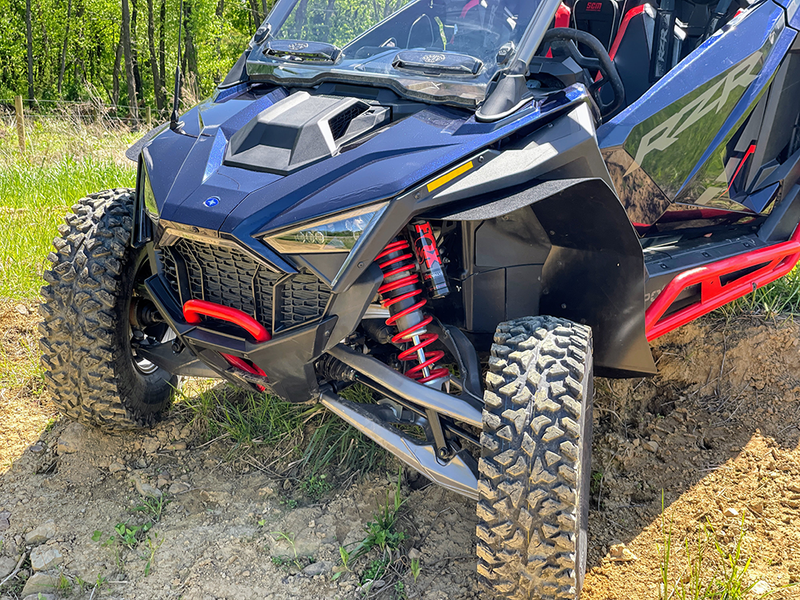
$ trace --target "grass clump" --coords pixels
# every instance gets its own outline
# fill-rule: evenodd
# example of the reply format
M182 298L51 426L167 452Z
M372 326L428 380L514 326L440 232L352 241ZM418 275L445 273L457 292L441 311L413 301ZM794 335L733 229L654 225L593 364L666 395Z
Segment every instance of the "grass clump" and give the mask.
M728 319L745 314L761 315L768 318L774 317L780 314L786 314L793 315L800 314L800 267L796 267L785 276L719 308L714 313Z
M193 396L185 395L176 403L176 409L186 411L186 416L206 440L230 440L228 458L243 457L256 459L259 466L274 458L275 470L286 469L297 480L304 495L311 500L318 500L332 489L331 473L335 471L337 477L344 477L353 472L365 473L385 464L387 454L370 440L319 405L307 405L287 402L276 396L242 391L224 384Z
M673 560L677 555L673 543L672 520L667 524L663 509L664 501L662 495L662 509L661 524L662 542L659 547L661 557L660 568L660 591L659 600L738 600L765 599L794 585L780 587L758 594L753 591L758 582L750 582L749 571L752 559L746 553L743 546L746 531L744 514L741 521L738 534L730 544L725 543L723 536L719 534L708 520L698 526L695 540L685 539L682 546L685 564L676 578L672 578L675 567Z
M353 572L354 562L363 557L370 557L359 577L359 581L363 591L369 592L376 580L383 580L386 589L394 591L394 598L401 598L406 596L405 584L401 579L405 573L409 571L403 551L403 544L407 538L407 534L398 528L398 522L401 515L401 509L405 502L401 493L402 470L399 470L397 481L392 490L388 491L385 502L365 527L365 537L354 545L352 550L340 545L341 564L337 567L333 576L334 580L348 572ZM411 560L411 574L415 583L420 573L419 559Z
M163 535L160 540L156 531L150 532L161 519L165 508L170 501L163 496L157 498L142 497L140 503L130 511L144 518L139 524L132 524L128 521L117 523L114 527L113 533L107 533L101 530L95 530L92 536L92 540L112 549L119 567L123 568L123 551L127 550L136 552L144 546L144 553L137 554L145 562L144 573L145 577L149 575L153 566L156 552L162 545L164 540Z

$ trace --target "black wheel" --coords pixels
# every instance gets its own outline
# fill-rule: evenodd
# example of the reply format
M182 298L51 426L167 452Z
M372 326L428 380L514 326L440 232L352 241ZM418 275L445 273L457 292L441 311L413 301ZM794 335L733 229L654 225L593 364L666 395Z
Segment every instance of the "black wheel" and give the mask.
M129 429L151 425L160 419L171 400L178 379L135 354L134 343L166 342L173 334L160 320L142 290L142 283L152 272L146 251L130 248L133 205L133 190L117 189L91 195L79 201L59 229L60 236L54 240L55 250L48 255L53 267L43 274L47 285L42 288L40 343L46 382L55 404L64 415L86 424L109 430ZM137 316L148 315L146 325L140 324Z
M492 346L484 396L482 455L479 463L477 547L479 576L498 597L519 600L539 599L574 600L579 596L586 568L587 531L592 421L592 345L590 328L562 319L547 317L529 317L502 323L497 327Z

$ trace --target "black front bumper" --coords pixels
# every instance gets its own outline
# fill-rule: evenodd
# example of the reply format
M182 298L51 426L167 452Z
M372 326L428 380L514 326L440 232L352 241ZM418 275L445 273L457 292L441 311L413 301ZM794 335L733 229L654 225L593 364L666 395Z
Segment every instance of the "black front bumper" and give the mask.
M301 402L318 399L320 391L314 364L323 353L348 335L356 328L382 280L382 275L377 266L367 269L352 287L340 294L333 294L325 283L308 273L280 273L266 258L262 261L228 241L223 245L212 240L195 242L180 238L150 254L156 258L158 272L146 281L146 289L166 322L176 332L177 342L172 344L178 351L170 365L176 374L197 375L203 371L197 364L198 357L214 374L256 391L259 385L245 373L229 364L222 355L226 354L247 359L266 373L268 382L259 381L268 391L290 401ZM259 343L253 341L245 331L214 320L192 325L184 318L182 307L189 299L201 299L238 309L254 317L271 333L273 339ZM153 354L153 363L164 365L165 349L161 348L159 357ZM180 361L193 372L183 373Z

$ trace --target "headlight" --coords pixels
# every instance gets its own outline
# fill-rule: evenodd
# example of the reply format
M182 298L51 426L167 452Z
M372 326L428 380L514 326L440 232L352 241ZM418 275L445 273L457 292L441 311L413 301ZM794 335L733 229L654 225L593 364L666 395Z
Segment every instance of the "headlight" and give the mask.
M321 220L312 224L285 231L275 235L264 238L264 241L280 253L291 254L350 252L372 223L376 222L388 203L383 203L379 205L373 205Z
M156 222L160 219L155 197L152 190L147 170L144 166L142 170L143 172L142 183L140 191L143 205L150 218Z

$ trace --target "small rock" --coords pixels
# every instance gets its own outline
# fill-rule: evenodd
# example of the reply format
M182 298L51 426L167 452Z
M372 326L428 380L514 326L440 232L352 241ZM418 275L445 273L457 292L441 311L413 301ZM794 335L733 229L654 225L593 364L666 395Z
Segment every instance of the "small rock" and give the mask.
M316 527L316 522L313 520L312 520L308 522L308 528L312 529Z
M157 480L156 487L161 488L165 486L169 483L168 479L167 479L163 477L159 477Z
M6 577L12 573L16 566L17 560L10 557L0 557L0 580L2 580Z
M266 497L271 497L275 495L275 492L273 488L269 486L261 487L258 491L259 495Z
M366 584L370 587L368 589L372 590L372 589L376 590L381 588L385 586L385 581L382 579L378 579L373 581L371 586L369 586L369 581L368 584Z
M729 517L737 517L739 513L736 509L732 507L727 507L729 508L724 509L723 514L724 516Z
M791 483L787 486L787 490L791 492L800 493L800 484L796 483Z
M26 544L31 545L35 545L40 544L54 537L55 533L55 525L53 520L49 520L43 524L41 524L25 535Z
M168 490L169 494L174 495L182 493L188 490L190 486L185 483L181 482L176 482L171 485Z
M63 556L58 549L50 546L39 546L31 551L30 556L31 565L34 571L44 571L49 569L62 563L64 559Z
M331 571L334 566L332 562L328 561L319 561L309 565L302 569L302 574L309 577L326 574Z
M182 441L178 441L167 446L167 449L171 451L181 451L186 450L187 446L186 442Z
M57 600L57 596L54 594L47 594L39 592L38 593L29 595L24 597L23 600Z
M158 439L150 437L151 438L146 438L143 442L142 446L144 451L148 454L152 454L157 452L160 446Z
M11 513L7 511L0 511L0 531L4 531L10 529L10 519Z
M659 448L659 444L655 441L651 440L643 443L644 448L652 452L656 452Z
M30 452L35 453L37 454L42 452L44 450L44 446L41 443L37 443L30 446Z
M411 548L408 553L408 556L410 560L416 560L420 558L421 556L421 552L416 548Z
M137 460L135 464L137 469L143 469L147 468L148 464L146 458L142 457Z
M610 551L611 561L616 562L625 562L634 561L639 558L629 550L624 544L620 543L621 544L615 544L611 546Z
M79 423L73 422L64 430L58 440L56 449L58 454L68 454L78 452L82 448L84 439L85 427Z
M753 512L758 515L762 515L764 510L764 506L763 502L758 502L750 505L749 506L752 512Z
M766 581L760 580L755 583L751 589L751 593L757 596L760 596L767 593L771 591L771 587Z
M22 315L26 315L30 314L30 310L23 304L20 303L15 305L15 311Z
M131 478L138 493L143 496L148 497L157 498L162 496L162 492L157 488L146 482L140 475L135 475Z
M248 577L251 575L250 571L244 570L241 574L242 577Z
M108 469L110 473L114 474L118 472L123 471L125 470L125 466L118 462L113 462L109 465Z

